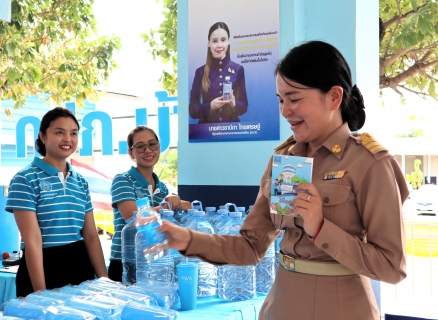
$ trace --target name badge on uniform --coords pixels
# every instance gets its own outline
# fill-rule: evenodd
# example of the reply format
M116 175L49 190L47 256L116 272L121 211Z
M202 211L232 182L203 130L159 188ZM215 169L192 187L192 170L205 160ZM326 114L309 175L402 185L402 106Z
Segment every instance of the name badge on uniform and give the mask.
M346 170L339 170L341 171L336 171L326 172L324 175L323 181L324 180L341 179L346 174Z

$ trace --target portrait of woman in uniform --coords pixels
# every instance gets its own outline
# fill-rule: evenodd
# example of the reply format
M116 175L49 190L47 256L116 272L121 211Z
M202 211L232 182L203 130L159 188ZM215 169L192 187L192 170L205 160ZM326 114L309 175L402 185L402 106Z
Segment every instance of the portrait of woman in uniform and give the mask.
M206 64L196 69L190 93L189 113L191 118L195 119L199 119L198 123L209 123L240 122L239 117L247 112L248 105L248 101L245 84L245 79L244 68L240 65L230 60L230 34L228 26L223 22L217 22L210 27L208 34L208 43ZM231 93L229 97L224 96L224 82L231 83Z

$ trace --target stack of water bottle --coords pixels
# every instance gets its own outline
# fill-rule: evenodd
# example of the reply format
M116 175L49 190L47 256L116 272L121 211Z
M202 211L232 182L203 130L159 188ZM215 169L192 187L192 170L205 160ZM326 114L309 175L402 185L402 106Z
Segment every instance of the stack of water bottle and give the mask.
M138 284L130 286L124 286L118 282L114 282L105 278L101 278L90 281L86 281L77 286L66 286L59 289L39 291L22 298L11 300L2 305L4 316L16 319L61 320L73 319L96 320L124 320L147 319L174 320L178 319L178 312L169 308L175 302L175 294L169 288Z
M136 277L138 282L173 285L177 285L177 278L176 265L184 260L198 265L198 284L197 297L206 297L218 294L220 298L228 300L246 300L255 297L256 292L267 293L270 289L274 281L278 259L276 259L276 247L273 243L264 258L257 267L251 266L239 266L229 265L217 267L211 264L196 258L183 258L178 251L169 249L165 246L156 250L144 241L159 235L148 234L153 230L151 229L147 232L141 230L146 227L137 226L138 231L136 239L137 251L137 266ZM176 224L193 230L210 234L233 235L238 235L244 220L252 206L245 212L245 207L238 207L234 204L228 203L218 209L214 207L206 207L204 212L201 201L192 201L192 208L185 212L180 211L175 214L170 208L170 204L166 203L169 209L159 209L161 219L171 221ZM165 235L161 235L162 244L166 244ZM128 275L123 284L131 283ZM160 223L157 219L153 228L158 227ZM142 204L138 202L137 205L140 212ZM128 248L123 243L122 235L122 248ZM126 274L130 269L129 265L126 269ZM150 254L149 251L158 252Z

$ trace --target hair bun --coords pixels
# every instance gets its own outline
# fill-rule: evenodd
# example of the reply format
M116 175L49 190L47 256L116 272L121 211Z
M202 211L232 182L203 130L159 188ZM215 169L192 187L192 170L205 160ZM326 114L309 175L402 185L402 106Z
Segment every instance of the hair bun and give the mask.
M354 128L354 130L358 130L362 128L365 122L366 118L364 100L362 95L357 85L352 86L351 97L353 103L355 107L355 112L357 119L357 128Z

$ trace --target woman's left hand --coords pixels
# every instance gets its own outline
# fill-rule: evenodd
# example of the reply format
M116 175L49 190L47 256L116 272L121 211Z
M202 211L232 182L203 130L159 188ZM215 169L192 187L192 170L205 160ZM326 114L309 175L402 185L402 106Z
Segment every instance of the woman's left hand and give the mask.
M179 196L177 195L169 195L165 197L164 200L169 202L171 206L172 207L168 209L174 210L178 210L180 208L181 204L181 200Z
M291 202L294 207L294 212L295 216L301 216L304 221L304 229L307 234L312 237L316 236L316 235L320 229L323 222L323 218L322 203L321 198L316 188L313 184L303 184L298 186L296 190L299 192L295 199ZM308 193L303 192L307 191Z

